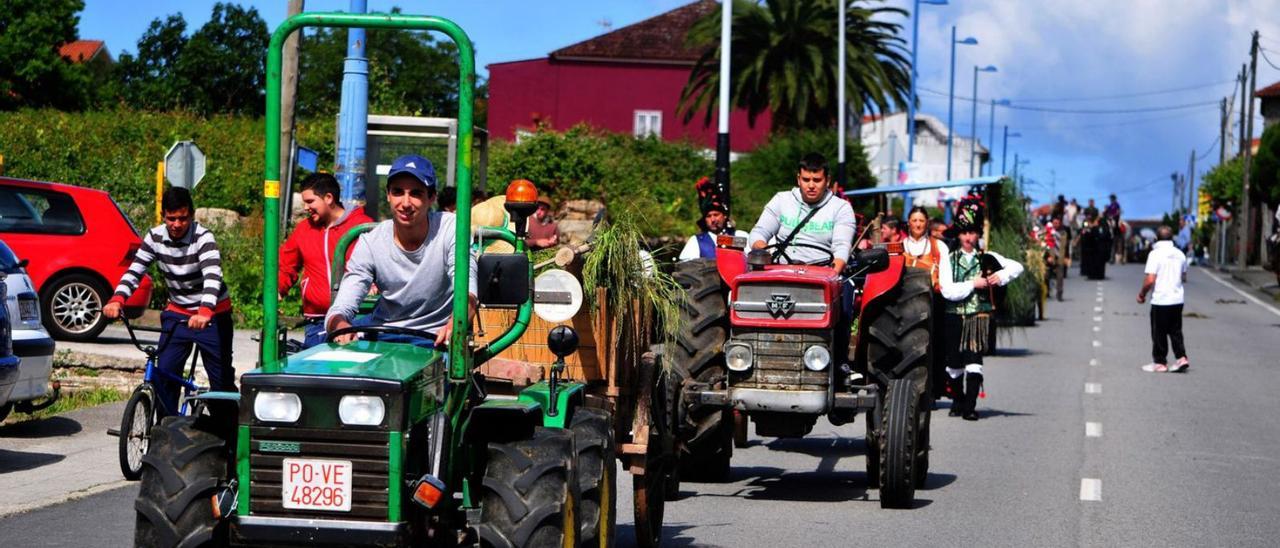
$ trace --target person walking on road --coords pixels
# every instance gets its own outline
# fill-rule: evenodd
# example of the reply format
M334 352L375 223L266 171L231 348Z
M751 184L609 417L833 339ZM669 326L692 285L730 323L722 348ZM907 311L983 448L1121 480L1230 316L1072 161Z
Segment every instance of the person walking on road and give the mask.
M340 200L340 188L335 176L325 173L313 173L301 182L301 198L307 217L305 221L298 224L286 240L280 252L278 290L282 298L299 279L301 274L302 309L304 317L304 349L315 346L325 341L324 319L329 307L333 285L332 270L332 259L341 238L355 226L373 221L360 207L344 208ZM349 246L345 257L350 258L354 246Z
M1044 232L1044 244L1046 248L1046 263L1050 270L1050 274L1046 276L1048 283L1056 288L1056 301L1063 302L1063 293L1068 259L1069 239L1067 230L1063 225L1061 217L1054 217Z
M951 276L942 273L941 294L947 300L944 324L944 346L949 393L960 396L954 399L949 416L961 416L966 420L979 420L975 405L983 387L983 357L988 339L988 330L994 328L994 295L996 287L1005 286L1024 271L1022 264L990 251L983 253L978 248L979 235L983 228L983 204L977 200L965 199L958 208L956 226L959 232L960 247L950 253L947 260Z
M129 267L120 279L113 296L103 310L105 316L112 319L120 317L124 303L135 290L151 263L158 263L168 289L169 303L161 314L161 350L157 359L157 366L179 378L183 377L183 365L194 347L198 347L212 391L236 391L232 361L233 335L232 305L221 267L220 253L212 232L194 220L195 208L189 190L173 186L163 193L161 203L163 223L147 232ZM157 375L154 380L161 405L156 409L158 416L176 415L179 409L179 385L163 376ZM218 406L211 405L210 410L217 413Z
M1162 225L1157 230L1157 241L1150 251L1144 271L1146 275L1142 286L1137 296L1137 303L1142 304L1147 301L1147 295L1151 294L1150 322L1153 345L1153 362L1142 367L1144 371L1156 373L1169 372L1186 372L1190 366L1185 350L1182 329L1182 315L1184 304L1184 286L1188 265L1185 254L1174 245L1172 227ZM1176 361L1173 366L1167 365L1167 354L1171 342Z

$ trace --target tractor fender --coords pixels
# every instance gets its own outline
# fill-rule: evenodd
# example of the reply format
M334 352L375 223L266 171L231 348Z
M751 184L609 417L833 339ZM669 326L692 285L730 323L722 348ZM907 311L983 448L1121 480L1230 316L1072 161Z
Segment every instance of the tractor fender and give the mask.
M889 265L885 270L868 275L862 292L860 312L865 313L869 305L898 285L901 278L905 260L903 255L890 255Z
M535 427L542 424L542 410L538 404L527 401L503 399L491 399L471 409L468 417L464 424L465 439L471 442L504 442L532 438Z
M743 250L731 248L717 247L716 252L716 262L718 271L725 284L732 290L736 288L736 278L747 271L746 255Z

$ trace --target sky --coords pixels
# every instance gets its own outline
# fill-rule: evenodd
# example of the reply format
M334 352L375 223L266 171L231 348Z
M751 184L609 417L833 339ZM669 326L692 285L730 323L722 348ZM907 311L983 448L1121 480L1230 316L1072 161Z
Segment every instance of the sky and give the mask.
M1280 40L1280 17L1276 17L1272 0L952 0L948 6L923 6L919 15L919 98L922 112L947 120L951 26L957 26L959 38L973 36L980 44L957 47L955 131L963 136L971 133L973 66L995 65L998 71L979 76L978 138L987 142L991 99L1009 99L1011 106L995 108L997 162L1003 125L1022 136L1010 139L1008 161L1011 165L1014 153L1029 161L1022 170L1031 180L1027 191L1041 203L1056 194L1105 203L1107 193L1116 193L1128 216L1155 217L1172 207L1172 172L1187 172L1194 148L1197 178L1218 162L1219 100L1239 91L1234 77L1248 58L1251 31L1259 30L1264 55L1258 58L1257 88L1280 81ZM682 0L576 0L431 2L368 0L369 11L386 11L398 5L407 13L424 13L451 18L466 30L476 45L478 70L490 63L542 57L550 51L652 16L686 3ZM81 38L104 39L113 55L136 50L136 42L152 20L181 11L191 32L208 20L214 0L86 0L79 27ZM286 0L239 2L254 6L272 29L285 18ZM339 0L306 0L307 11L345 10L350 2ZM902 37L910 39L911 19L893 18L903 24ZM1231 132L1236 136L1240 99L1236 98ZM911 9L911 0L889 0L885 3ZM1255 116L1254 136L1262 134L1261 114Z

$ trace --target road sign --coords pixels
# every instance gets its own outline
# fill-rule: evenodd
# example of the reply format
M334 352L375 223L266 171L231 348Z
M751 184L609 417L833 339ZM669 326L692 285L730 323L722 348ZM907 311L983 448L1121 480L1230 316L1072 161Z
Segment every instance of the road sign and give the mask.
M172 186L190 189L194 189L204 176L206 172L206 159L204 154L193 141L177 141L165 155L165 177Z

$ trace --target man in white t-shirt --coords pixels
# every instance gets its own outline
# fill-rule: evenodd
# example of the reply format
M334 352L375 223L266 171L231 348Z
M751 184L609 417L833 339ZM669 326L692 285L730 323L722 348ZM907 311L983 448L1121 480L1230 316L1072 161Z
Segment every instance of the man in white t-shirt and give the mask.
M1153 347L1153 362L1142 367L1146 372L1185 372L1189 367L1182 334L1182 316L1184 301L1184 284L1188 267L1186 255L1173 244L1173 228L1161 225L1157 231L1158 241L1154 244L1149 254L1144 271L1146 275L1137 298L1139 304L1145 303L1149 292L1151 296L1151 308L1150 317ZM1167 365L1167 354L1170 341L1176 361L1173 366Z

